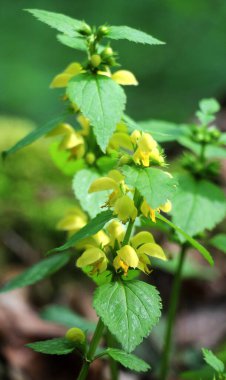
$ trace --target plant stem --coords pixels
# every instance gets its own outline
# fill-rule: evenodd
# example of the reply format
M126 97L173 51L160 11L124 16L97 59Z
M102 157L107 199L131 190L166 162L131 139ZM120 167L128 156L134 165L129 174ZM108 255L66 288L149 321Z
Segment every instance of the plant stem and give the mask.
M122 245L123 246L127 244L128 244L131 234L134 223L134 220L130 219L128 224L126 232L124 238Z
M113 358L109 357L109 363L111 376L111 380L118 380L118 364ZM107 346L110 347L116 347L116 343L115 339L112 335L108 329L106 335L107 342Z
M95 352L99 343L100 340L103 334L104 327L105 327L101 319L99 319L94 334L90 343L89 349L87 355L87 356L84 362L77 380L85 380L87 376L89 368L90 365L94 358Z
M166 380L167 378L169 366L170 357L172 342L172 335L174 324L178 303L181 285L182 273L183 266L185 258L187 246L184 244L181 249L179 260L172 287L168 314L166 330L165 335L163 352L160 370L160 380Z

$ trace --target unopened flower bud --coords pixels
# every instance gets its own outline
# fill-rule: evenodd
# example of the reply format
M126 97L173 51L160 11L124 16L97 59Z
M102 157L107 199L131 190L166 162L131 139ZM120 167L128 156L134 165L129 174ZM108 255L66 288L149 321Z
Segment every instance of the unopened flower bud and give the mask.
M109 31L109 28L107 26L103 25L99 27L97 31L97 35L100 37L107 35Z
M84 333L80 328L74 327L75 328L71 328L66 332L65 337L66 339L72 343L78 343L83 344L85 342L86 338L85 334Z
M113 49L110 47L106 47L102 52L101 54L103 58L105 58L109 57L113 55Z
M95 68L99 66L101 62L101 58L100 55L96 54L95 54L93 55L92 55L90 60L93 67L95 67Z
M84 23L80 31L79 30L80 34L89 36L90 34L91 36L92 31L91 27L87 24L85 23Z
M91 165L95 162L96 158L97 157L93 154L95 153L89 152L87 153L85 159L86 157L86 162L90 165Z

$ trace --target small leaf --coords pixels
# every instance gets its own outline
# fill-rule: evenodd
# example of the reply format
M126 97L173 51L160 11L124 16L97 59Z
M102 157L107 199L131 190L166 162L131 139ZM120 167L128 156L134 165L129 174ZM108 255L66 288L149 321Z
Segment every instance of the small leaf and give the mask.
M145 372L149 370L150 368L149 364L148 364L144 361L136 356L132 354L128 354L128 353L120 349L108 348L106 351L107 354L116 361L123 365L125 367L130 369L131 370L139 372Z
M70 344L66 338L56 338L54 339L53 339L31 343L27 344L26 346L32 349L37 352L44 353L42 354L59 355L66 355L74 351L75 347Z
M100 211L106 200L107 194L108 196L108 191L91 193L88 193L91 183L96 179L101 176L94 170L90 169L86 169L78 172L74 177L72 187L76 197L79 201L83 209L88 213L91 218L95 217Z
M140 193L146 200L151 208L155 209L162 205L166 203L167 200L171 198L174 193L176 189L176 181L164 171L160 169L154 168L143 168L135 167L125 166L121 168L125 177L125 182L129 185L137 188Z
M48 133L53 129L55 128L58 123L62 122L63 119L65 115L62 116L57 118L49 122L43 126L36 129L17 142L15 145L6 151L2 152L3 159L4 158L5 158L9 155L16 152L21 149L31 144L40 138Z
M85 331L92 332L95 330L95 324L89 321L77 314L71 310L65 307L57 305L50 305L52 306L47 306L41 313L41 317L45 320L54 322L68 327L69 328L73 327L77 327Z
M69 240L63 245L59 247L52 249L49 253L67 250L69 248L73 247L76 243L82 239L86 238L95 234L103 228L107 222L108 222L113 218L113 214L111 210L107 210L100 213L85 226L77 232L71 236Z
M178 232L184 237L185 241L187 240L192 246L198 250L201 254L208 262L212 267L214 263L214 262L212 257L208 251L198 242L190 236L183 230L175 224L166 218L159 214L158 213L157 218L163 221L176 231Z
M97 75L85 73L78 75L70 80L67 89L67 95L71 102L75 103L81 110L85 117L87 117L93 127L97 142L103 151L105 151L110 138L115 130L117 124L120 120L125 106L126 98L124 91L119 85L110 78L102 75Z
M138 43L153 45L156 45L165 44L165 43L153 37L142 31L126 26L109 26L109 31L107 35L107 38L118 40L121 39L126 39L133 42Z
M69 36L73 37L78 35L78 30L82 28L83 24L83 22L72 18L68 16L59 13L51 12L43 10L31 9L26 9L24 10L30 13L34 16L40 21L61 32Z
M144 337L148 336L153 326L157 324L161 313L161 300L158 292L155 287L141 281L135 280L134 281L120 282L117 281L100 286L96 291L94 297L94 307L97 313L111 332L121 344L126 351L129 352L133 351L137 345L141 343Z
M224 363L214 355L212 351L205 348L202 348L202 352L204 357L205 362L209 365L215 370L219 373L225 372L224 371Z
M72 37L62 34L58 34L57 37L58 41L62 43L62 44L71 48L76 49L82 51L86 51L87 49L86 43L84 39L80 38Z
M179 183L178 190L173 200L173 206L172 210L173 222L187 232L190 236L194 236L202 232L207 229L210 230L214 228L218 223L224 219L226 212L226 199L222 190L211 182L204 180L197 180L189 175L183 175L179 177Z
M226 254L226 234L219 234L215 236L210 240L210 244L220 250L224 253Z
M199 106L202 112L206 114L212 114L217 113L220 109L220 105L216 99L212 98L208 99L202 99L199 104Z
M13 290L19 288L34 284L58 271L61 268L67 264L71 256L67 253L59 255L55 255L52 257L45 259L34 265L20 274L4 285L4 286L0 291L2 293Z

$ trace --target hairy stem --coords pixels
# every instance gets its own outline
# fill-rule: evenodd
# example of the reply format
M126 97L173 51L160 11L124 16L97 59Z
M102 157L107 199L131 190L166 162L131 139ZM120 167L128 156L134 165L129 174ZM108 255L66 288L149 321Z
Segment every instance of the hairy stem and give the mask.
M92 362L94 358L95 352L99 343L100 340L103 334L104 327L105 327L101 319L99 319L94 334L90 343L89 349L87 355L87 356L84 362L77 380L85 380L87 376L89 369L89 367Z
M160 380L166 380L168 375L170 357L172 342L172 335L175 319L178 303L181 285L182 271L186 253L186 249L187 249L186 245L182 245L182 249L181 250L178 264L173 283L172 288L169 307L164 343L162 358L160 370Z

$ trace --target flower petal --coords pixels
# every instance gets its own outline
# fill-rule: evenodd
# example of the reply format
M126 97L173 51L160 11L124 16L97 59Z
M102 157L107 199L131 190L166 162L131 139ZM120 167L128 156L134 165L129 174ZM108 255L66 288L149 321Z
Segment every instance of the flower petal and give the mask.
M93 181L90 187L88 192L90 193L95 192L109 190L116 190L118 189L118 185L117 184L112 178L106 177L101 177L103 178L99 178Z
M129 71L125 70L119 70L112 74L112 79L118 83L118 84L123 85L138 85L138 82L135 77L133 73Z
M158 258L165 261L167 258L164 252L160 246L154 243L147 243L145 244L144 244L137 249L138 256L144 254L148 255L149 256Z
M131 238L130 242L135 249L136 249L141 245L145 244L146 243L155 243L153 235L150 232L146 231L142 231L140 232Z
M135 250L129 245L126 245L121 248L121 249L117 251L117 253L120 259L124 262L130 267L135 268L138 266L139 260L138 256Z
M100 259L105 258L105 254L101 249L94 247L90 248L89 248L77 259L76 264L77 267L81 268L85 266L91 265L95 263L100 260Z

